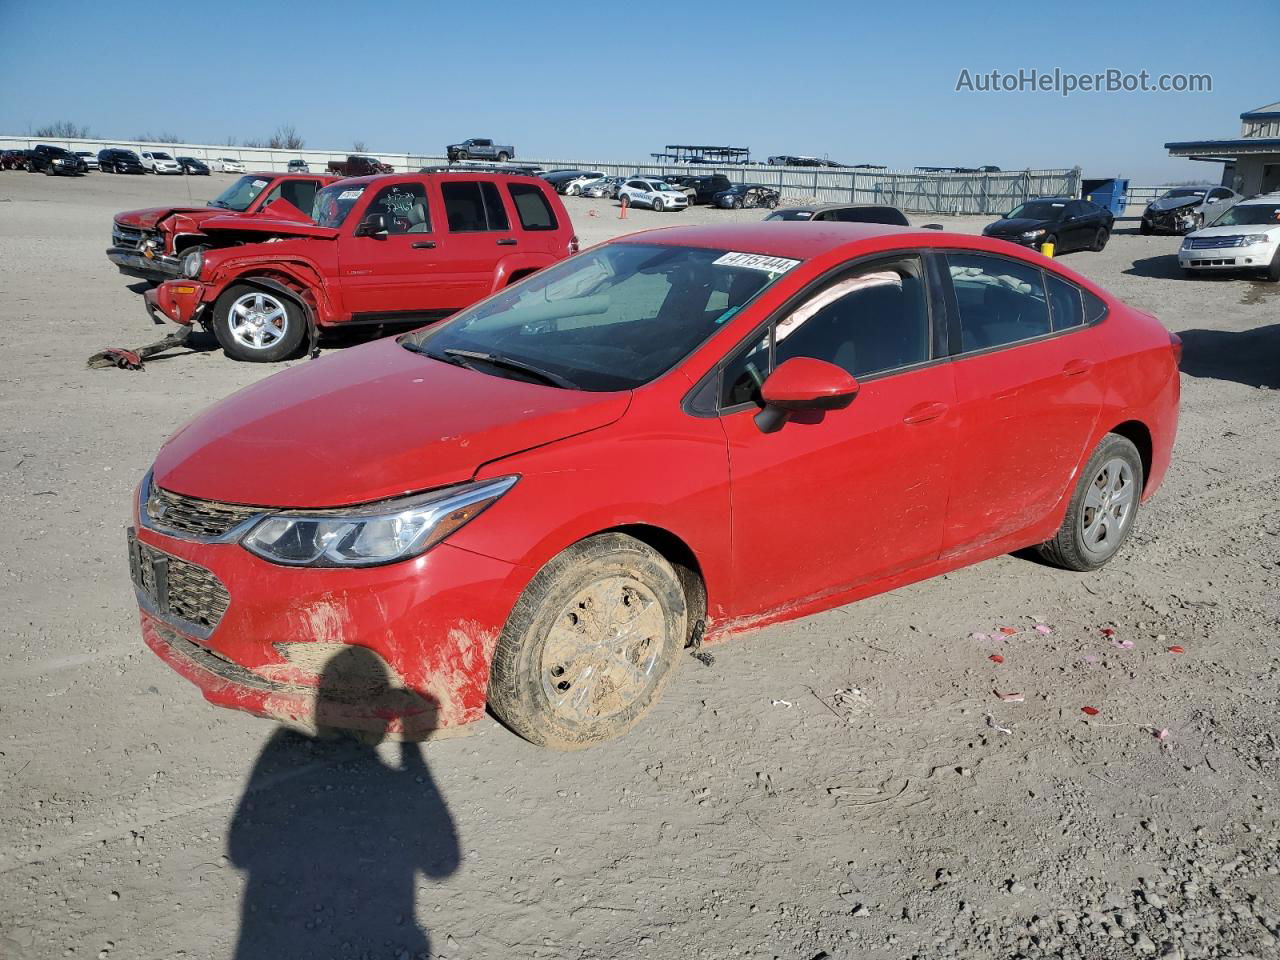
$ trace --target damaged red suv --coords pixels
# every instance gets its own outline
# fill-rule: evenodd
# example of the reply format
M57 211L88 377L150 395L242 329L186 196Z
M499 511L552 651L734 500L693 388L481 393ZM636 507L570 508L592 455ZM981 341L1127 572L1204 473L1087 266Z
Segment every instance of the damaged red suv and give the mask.
M562 203L546 182L534 177L471 172L371 176L342 180L317 192L308 216L276 215L272 208L253 218L221 217L205 221L201 228L219 248L189 254L182 263L183 279L170 281L146 293L147 308L155 319L168 319L189 328L198 322L213 332L228 356L241 361L275 362L297 354L304 342L328 328L362 326L376 331L395 325L401 329L444 318L500 288L577 252L578 241Z
M624 237L549 268L433 327L298 366L237 393L186 426L166 443L138 491L129 548L145 643L215 703L302 726L370 727L413 738L478 719L486 709L536 744L573 749L623 734L654 704L686 647L835 606L1030 545L1067 570L1091 571L1116 556L1168 468L1178 413L1178 342L1154 317L1131 308L1060 264L996 240L877 225L775 224L670 229Z
M256 173L241 177L206 206L170 206L122 212L114 218L111 247L106 251L107 257L126 276L158 281L180 276L183 258L192 251L208 249L212 242L202 225L213 218L258 216L273 204L285 204L301 217L310 212L317 190L337 179L331 176ZM287 209L275 205L274 210Z

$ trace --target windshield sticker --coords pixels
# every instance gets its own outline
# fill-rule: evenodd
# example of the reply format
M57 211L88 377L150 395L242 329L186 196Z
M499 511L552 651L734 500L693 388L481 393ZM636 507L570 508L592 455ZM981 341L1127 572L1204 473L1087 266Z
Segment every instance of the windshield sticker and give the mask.
M259 179L255 179L252 184L253 187L259 190L264 187L268 184L268 180Z
M713 265L727 266L758 270L775 274L784 273L799 265L801 261L792 259L740 252L729 252L713 261Z
M352 190L346 190L341 193L338 198L340 200L353 200L358 199L363 191L362 189L354 189Z

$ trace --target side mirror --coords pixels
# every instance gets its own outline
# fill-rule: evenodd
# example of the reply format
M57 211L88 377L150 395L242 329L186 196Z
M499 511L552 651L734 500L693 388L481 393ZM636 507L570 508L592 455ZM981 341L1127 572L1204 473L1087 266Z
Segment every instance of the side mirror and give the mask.
M388 235L389 229L385 215L381 214L370 214L358 225L354 234L358 237L365 236L376 237Z
M921 229L936 230L944 230L944 225L937 223L931 223L922 225Z
M769 433L780 429L793 413L804 411L822 411L842 409L850 405L860 388L857 380L843 369L831 363L813 358L795 357L781 363L764 382L760 392L766 407L756 415L755 422L762 432Z

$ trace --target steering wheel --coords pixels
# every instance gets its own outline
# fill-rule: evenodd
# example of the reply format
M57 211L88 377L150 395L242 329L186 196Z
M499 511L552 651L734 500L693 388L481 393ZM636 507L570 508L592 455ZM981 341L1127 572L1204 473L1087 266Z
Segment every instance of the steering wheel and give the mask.
M755 385L756 389L762 391L764 383L764 378L754 363L755 362L748 362L745 367L745 371Z

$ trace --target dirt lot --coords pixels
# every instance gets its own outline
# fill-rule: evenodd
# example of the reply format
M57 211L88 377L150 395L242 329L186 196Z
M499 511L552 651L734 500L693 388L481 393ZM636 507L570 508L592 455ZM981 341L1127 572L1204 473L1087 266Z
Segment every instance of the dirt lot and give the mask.
M1178 240L1120 231L1103 254L1071 254L1069 263L1184 335L1183 421L1171 473L1121 557L1097 575L1072 575L1012 556L717 647L711 667L687 658L652 717L623 741L574 755L538 751L488 720L472 736L406 748L313 742L251 717L215 710L141 645L123 551L130 492L162 441L199 408L272 371L205 351L150 365L145 373L86 370L88 352L153 337L138 296L104 259L113 211L217 193L226 181L88 176L74 181L0 172L0 495L10 547L0 583L0 957L141 958L430 957L677 958L1142 957L1280 956L1280 477L1280 287L1239 279L1183 281L1173 256ZM588 243L648 224L757 219L758 212L618 213L611 202L570 200L575 225ZM1024 692L1025 703L1000 703L992 690ZM971 217L946 228L977 230Z

